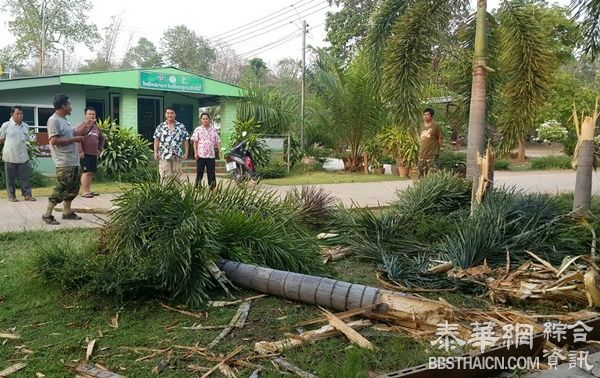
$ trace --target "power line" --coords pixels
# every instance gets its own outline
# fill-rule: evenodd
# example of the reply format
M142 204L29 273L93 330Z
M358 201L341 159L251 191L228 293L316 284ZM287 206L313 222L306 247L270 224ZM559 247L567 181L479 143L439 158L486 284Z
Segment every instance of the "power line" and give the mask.
M278 29L286 26L291 23L290 19L294 19L297 18L293 15L277 21L273 23L267 24L257 29L251 31L247 31L240 35L227 40L223 40L219 41L232 45L238 44L261 35ZM320 6L320 8L308 13L303 14L302 17L306 17L312 15L321 11L329 7L329 5L325 5L324 7L322 3L303 10L302 12L306 12L315 8ZM272 26L273 28L267 29Z
M302 31L300 30L283 37L278 40L273 41L267 44L240 54L238 56L243 59L248 57L248 56L266 52L282 45L292 40L296 37L302 35ZM323 25L325 23L320 23L320 24L312 26L312 28L316 28Z
M284 24L277 26L270 28L272 29L264 30L270 26L266 26L262 28L258 29L246 36L243 36L232 39L236 42L229 41L228 45L236 45L254 38L259 37L265 34L287 26L292 23L288 21ZM319 12L329 7L329 5L320 8L312 12L303 15L302 17L307 17ZM246 37L240 40L242 37Z
M281 12L285 10L289 10L288 8L293 7L307 0L301 0L299 1L279 10L274 12L255 20L249 22L245 24L230 30L214 36L209 38L210 39L216 40L221 39L223 39L219 37L226 35L243 28L252 24L263 20L268 17L272 16ZM309 3L313 1L315 0L310 0ZM283 13L287 13L287 11L286 12Z

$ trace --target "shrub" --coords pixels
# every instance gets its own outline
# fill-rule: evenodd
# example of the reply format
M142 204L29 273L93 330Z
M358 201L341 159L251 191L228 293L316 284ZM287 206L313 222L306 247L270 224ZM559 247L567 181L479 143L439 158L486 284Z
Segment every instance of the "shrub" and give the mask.
M546 142L558 142L562 141L567 138L568 133L567 129L563 126L556 120L550 120L543 123L536 129L539 140Z
M293 167L292 172L294 174L304 174L314 172L323 171L323 164L319 162L308 163L300 162L295 166Z
M46 186L49 180L42 174L37 170L37 164L35 158L38 154L39 150L35 142L27 142L27 147L29 158L30 172L30 184L33 188ZM4 162L2 159L2 153L4 144L0 144L0 188L6 188L6 182ZM18 178L16 181L16 187L20 189L20 182Z
M287 166L281 162L272 160L267 166L260 169L260 174L262 178L268 179L272 179L284 177L287 173Z
M531 168L536 170L553 169L571 169L571 158L567 156L545 156L541 157L533 158L531 162Z
M456 164L461 163L466 163L466 154L462 152L456 152L449 150L441 150L438 160L438 164L440 169L445 169L450 170L454 168Z
M232 148L243 140L247 140L246 149L251 152L255 164L257 168L261 168L267 166L270 160L270 151L267 145L262 139L261 125L252 119L246 121L242 121L237 118L234 122L234 129L231 140L232 142ZM243 132L247 132L246 136L242 136Z
M509 170L510 164L511 166L511 161L506 159L498 159L494 161L494 169L497 170Z
M332 220L334 210L333 206L336 200L334 197L323 189L312 186L303 186L300 190L293 188L286 197L286 201L288 201L299 208L299 212L304 224L313 230L323 230Z
M290 154L289 160L292 167L301 160L303 155L301 149L300 143L293 134L290 137ZM283 156L286 163L288 159L288 139L286 136L283 143Z
M134 132L129 129L118 126L105 121L100 125L105 141L104 149L99 156L99 167L103 168L106 176L123 181L122 176L127 176L131 177L132 172L138 172L147 167L151 150L148 148L147 141Z

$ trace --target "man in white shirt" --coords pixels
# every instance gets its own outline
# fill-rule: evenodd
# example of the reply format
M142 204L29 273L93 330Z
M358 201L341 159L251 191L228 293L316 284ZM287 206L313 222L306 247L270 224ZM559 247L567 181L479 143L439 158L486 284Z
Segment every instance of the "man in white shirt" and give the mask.
M29 157L27 149L27 143L29 136L29 127L23 120L23 108L19 105L11 107L11 119L0 126L0 144L4 144L2 158L4 162L6 182L9 202L17 202L16 193L16 180L19 179L22 195L25 201L36 201L32 196L32 189L30 183L30 179L31 169L29 163Z

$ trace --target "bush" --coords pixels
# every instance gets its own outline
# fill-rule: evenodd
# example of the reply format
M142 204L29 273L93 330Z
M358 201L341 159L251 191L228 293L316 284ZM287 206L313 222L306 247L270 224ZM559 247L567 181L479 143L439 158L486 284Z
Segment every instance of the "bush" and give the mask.
M299 190L295 188L286 196L286 200L299 207L300 217L303 219L304 224L313 230L323 230L332 221L334 210L333 206L336 199L322 188L317 188L313 186L304 186Z
M569 131L566 138L563 141L563 153L568 156L573 156L574 152L577 142L577 136L576 136L574 131Z
M506 159L498 159L494 161L494 169L497 170L509 170L510 164L511 166L511 161Z
M266 144L262 139L262 134L261 125L252 119L246 121L242 121L237 118L234 122L234 131L231 140L232 144L231 148L239 143L243 140L247 140L246 149L251 152L256 167L259 168L265 167L269 164L270 158L270 150ZM244 131L248 134L244 137L242 135Z
M531 168L535 170L556 169L572 169L571 162L571 158L567 156L546 156L542 157L533 158L531 162Z
M267 179L272 179L284 177L287 173L287 166L281 162L272 160L265 168L261 168L259 172L262 178Z
M99 156L99 166L103 169L106 176L123 182L123 176L127 176L131 177L132 172L138 172L146 168L148 163L151 152L147 145L147 141L134 132L129 129L118 126L105 121L100 125L105 141L104 149Z
M27 142L27 147L29 158L29 163L31 171L30 178L30 184L33 188L47 186L49 179L46 177L37 170L37 166L35 158L38 153L38 149L37 145L33 142ZM2 159L2 153L4 144L0 144L0 188L6 188L6 182L4 162ZM20 189L20 182L17 178L16 183L16 187Z
M445 169L450 170L454 168L458 163L466 163L466 154L462 152L456 152L449 150L441 150L438 160L438 164L440 169Z
M319 162L308 163L300 162L295 166L294 166L291 172L294 174L300 174L298 175L314 172L323 171L323 164Z

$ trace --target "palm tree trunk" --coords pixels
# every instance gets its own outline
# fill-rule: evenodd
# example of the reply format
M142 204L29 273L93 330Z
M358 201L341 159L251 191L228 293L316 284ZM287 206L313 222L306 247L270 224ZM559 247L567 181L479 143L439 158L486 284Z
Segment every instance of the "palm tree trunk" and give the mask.
M390 320L419 322L434 326L443 320L453 318L451 307L441 302L430 300L392 291L320 277L278 270L225 260L221 260L218 264L221 269L234 284L264 293L280 296L292 300L334 309L338 311L344 311L361 308L372 308L368 315L377 318L386 318Z
M594 139L595 129L595 125L599 115L598 110L598 98L593 115L584 119L581 125L581 130L579 130L577 116L575 109L573 110L574 120L578 134L578 145L576 149L575 156L577 164L576 169L576 180L573 206L573 210L582 215L588 215L591 209L592 185L592 173L594 166L595 143Z
M484 148L484 136L486 116L486 99L487 57L486 16L487 0L478 0L477 5L477 17L475 41L474 54L473 75L469 119L467 161L467 171L466 175L467 179L473 180L472 203L474 203L478 184L481 173L477 160L478 156L482 155Z
M517 157L519 159L517 160L522 162L526 160L525 145L525 140L523 139L518 141L518 155Z

